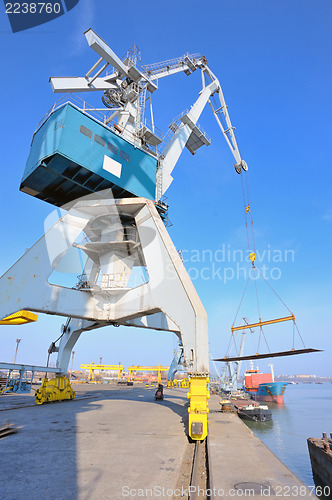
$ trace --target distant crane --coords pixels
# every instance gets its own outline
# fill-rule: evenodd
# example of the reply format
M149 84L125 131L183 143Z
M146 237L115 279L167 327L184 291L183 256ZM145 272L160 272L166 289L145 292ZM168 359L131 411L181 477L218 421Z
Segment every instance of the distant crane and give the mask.
M212 362L214 369L216 375L218 380L219 380L220 383L222 376L219 372L219 370L210 352L210 361Z
M14 363L15 363L17 355L19 345L22 339L16 339L16 346L14 358Z
M174 380L175 373L179 371L186 371L186 368L185 363L183 357L183 346L181 342L180 341L178 348L174 351L174 355L173 359L169 368L167 377L168 381L173 382Z
M221 382L221 389L227 392L233 392L238 390L237 384L241 369L242 361L238 361L230 362L225 362L220 378ZM245 341L245 337L247 330L246 328L243 328L241 332L242 336L239 350L237 354L238 357L242 357L244 350ZM230 353L234 347L237 348L235 343L236 337L233 337L233 341L229 349L227 357L229 357ZM242 319L245 325L249 325L249 320L244 316ZM254 331L250 328L250 333Z
M144 372L151 371L149 372L154 371L158 372L158 383L161 383L161 372L164 372L169 370L169 366L161 366L160 363L156 366L139 366L141 365L135 366L133 365L128 367L127 369L129 373L128 378L128 382L132 382L133 380L133 372L141 371Z
M117 371L118 373L118 380L121 380L123 375L124 366L119 364L120 365L108 365L96 364L93 362L89 364L82 364L80 365L80 369L85 370L89 370L89 374L88 376L89 380L93 381L95 380L94 371L97 370L102 371L100 370Z

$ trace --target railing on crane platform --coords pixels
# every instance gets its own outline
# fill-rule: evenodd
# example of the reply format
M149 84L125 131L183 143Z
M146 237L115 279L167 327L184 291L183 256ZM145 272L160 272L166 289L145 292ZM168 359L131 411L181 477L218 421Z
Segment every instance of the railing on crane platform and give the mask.
M190 109L186 109L174 118L171 122L168 129L174 133L176 130L171 127L174 126L178 127L182 117L186 115L190 115ZM211 143L211 139L202 127L197 121L195 125L199 130L204 137ZM164 140L166 140L166 138L169 133L169 130L165 135Z
M131 272L129 276L125 273L114 273L99 275L96 281L90 281L86 274L82 274L77 276L78 279L77 288L81 290L100 291L111 290L117 288L136 288L148 282L148 278L146 278L143 274L135 273Z
M72 92L66 94L56 101L42 118L39 122L33 134L32 141L33 141L35 135L42 126L54 112L68 104L69 104L92 118L115 133L121 136L121 133L114 126L117 121L117 116L110 120L111 114L118 108L98 108L90 104ZM158 137L164 142L163 134L161 130L144 117L141 123L140 127L147 126ZM159 157L160 155L160 148L150 146L146 144L142 144L140 147L152 155ZM124 138L137 147L137 136L126 129Z
M164 67L164 72L168 72L170 70L180 66L181 65L185 65L185 58L188 58L192 60L200 59L201 55L198 53L191 54L188 52L181 56L176 58L163 61L146 65L143 65L148 76L152 76L156 73L160 73L160 72Z

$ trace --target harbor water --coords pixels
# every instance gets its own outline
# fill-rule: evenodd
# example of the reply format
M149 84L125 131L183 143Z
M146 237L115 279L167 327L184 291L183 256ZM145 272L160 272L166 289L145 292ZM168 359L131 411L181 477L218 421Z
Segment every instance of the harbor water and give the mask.
M294 385L288 385L285 394L285 401L283 405L267 404L272 411L272 422L263 423L245 422L259 439L263 441L270 450L305 484L312 488L315 484L313 478L307 444L307 437L314 437L320 438L324 431L329 436L332 431L332 383L327 382L322 384L312 383L301 383ZM327 498L323 494L320 498Z

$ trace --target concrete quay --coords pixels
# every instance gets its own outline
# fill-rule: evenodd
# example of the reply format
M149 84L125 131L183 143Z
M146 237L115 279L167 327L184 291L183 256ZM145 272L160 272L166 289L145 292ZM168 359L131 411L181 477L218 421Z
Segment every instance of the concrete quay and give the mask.
M0 473L0 500L123 499L128 491L158 487L175 488L187 441L185 423L187 415L185 392L176 389L168 391L165 402L154 401L154 388L148 389L141 386L120 388L98 385L81 386L73 385L78 394L88 392L92 398L0 411L0 422L7 420L22 427L20 431L0 441L1 464ZM13 396L14 400L22 399L22 404L33 403L33 396ZM8 406L11 395L0 399L0 410L2 405Z
M212 480L212 484L219 496L229 497L238 496L243 492L243 496L253 496L252 491L257 496L273 498L283 498L312 499L317 498L252 432L235 413L220 413L219 397L212 395L210 399L209 430L209 448L211 463L210 475Z
M7 420L22 427L17 433L1 439L0 500L79 500L141 498L188 498L185 485L189 485L193 445L188 442L186 425L188 419L186 389L165 389L165 401L154 401L154 388L147 388L141 384L130 387L103 385L75 385L77 400L35 406L33 395L7 395L0 398L0 424ZM234 414L224 414L219 411L219 397L211 395L209 416L210 426L209 441L212 481L216 492L223 490L223 496L242 496L231 494L238 483L253 483L271 486L270 495L262 496L283 497L315 498L295 476L255 437L247 426ZM297 487L299 492L293 495Z

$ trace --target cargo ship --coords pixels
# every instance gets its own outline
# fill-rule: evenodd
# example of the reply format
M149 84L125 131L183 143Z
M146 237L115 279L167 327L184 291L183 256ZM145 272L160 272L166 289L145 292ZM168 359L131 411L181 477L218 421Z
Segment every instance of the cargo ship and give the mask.
M271 402L279 404L284 404L284 395L286 387L289 383L285 382L275 382L274 380L273 365L271 365L271 373L261 373L259 369L255 369L252 367L245 372L244 387L244 391L251 396L251 398L257 401Z

